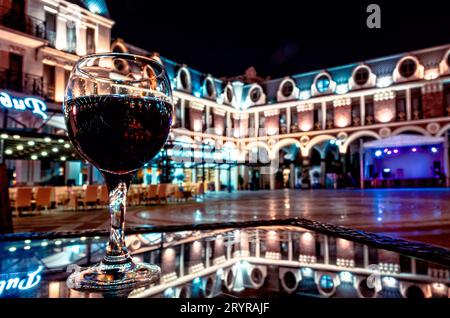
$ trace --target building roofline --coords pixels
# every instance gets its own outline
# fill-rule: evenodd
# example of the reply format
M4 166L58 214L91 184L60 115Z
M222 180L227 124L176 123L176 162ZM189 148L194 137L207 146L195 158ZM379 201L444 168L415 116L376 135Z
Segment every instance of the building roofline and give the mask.
M318 69L311 71L301 73L293 74L264 81L261 83L266 83L279 81L287 77L293 78L297 78L309 76L323 72L330 71L330 72L345 68L356 67L357 65L375 63L382 62L388 60L402 57L408 55L413 55L431 52L434 51L438 51L443 49L450 48L450 44L444 44L440 45L411 51L407 51L400 53L393 54L386 56L355 62L342 65L338 66L329 67L329 68Z

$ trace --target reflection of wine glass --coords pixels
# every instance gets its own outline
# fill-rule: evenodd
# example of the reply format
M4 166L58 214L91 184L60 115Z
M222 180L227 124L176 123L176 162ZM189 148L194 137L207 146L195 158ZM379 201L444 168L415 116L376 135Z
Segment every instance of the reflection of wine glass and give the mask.
M121 288L129 288L153 282L159 278L160 271L159 266L133 262L124 243L124 230L127 190L135 172L156 155L166 142L172 122L172 94L169 80L163 66L155 59L126 54L106 53L86 56L79 60L72 71L67 85L64 106L64 114L70 140L81 156L98 168L104 176L109 192L109 209L111 217L110 237L104 259L99 264L68 276L68 285L83 290L106 290Z

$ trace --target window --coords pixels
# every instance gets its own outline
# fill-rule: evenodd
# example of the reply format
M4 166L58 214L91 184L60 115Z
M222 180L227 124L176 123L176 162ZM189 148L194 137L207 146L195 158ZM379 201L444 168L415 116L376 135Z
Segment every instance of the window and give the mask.
M46 98L50 100L54 100L55 90L55 66L51 65L44 64L43 76L44 84L44 93Z
M265 128L265 117L263 112L259 113L259 128Z
M76 53L76 44L77 40L76 35L76 25L73 21L69 21L66 25L67 39L67 51L71 53Z
M250 113L249 116L249 129L255 129L255 115L254 113Z
M91 54L95 53L96 48L95 45L95 29L91 28L88 27L86 31L86 52L87 54Z
M294 88L294 86L292 82L291 81L287 81L285 82L284 82L281 88L281 93L283 97L289 97L293 94Z
M250 98L253 103L254 103L258 102L261 97L261 89L257 87L255 87L250 90Z
M229 86L227 86L225 90L226 98L227 102L231 103L233 100L233 92L231 87Z
M328 76L324 75L323 75L319 77L316 82L316 86L317 90L321 93L323 93L327 92L330 86L330 79Z
M355 72L354 77L354 81L356 84L361 86L366 84L369 78L370 74L369 70L365 67L361 67Z
M208 79L205 80L205 84L206 94L208 97L213 97L215 93L215 89L214 85L213 80L208 78Z
M328 275L322 275L319 282L320 286L324 291L328 293L332 291L334 287L334 283L332 277Z
M186 70L182 69L181 71L180 69L180 73L179 75L181 88L186 90L189 89L189 81L188 74Z
M50 46L54 47L56 42L56 15L53 13L46 11L45 13L46 33L46 38L48 41Z
M412 59L411 58L407 58L400 64L399 71L402 77L407 78L411 77L416 72L417 66L416 62Z
M191 129L190 116L190 114L189 101L184 101L184 128L185 128L189 130Z

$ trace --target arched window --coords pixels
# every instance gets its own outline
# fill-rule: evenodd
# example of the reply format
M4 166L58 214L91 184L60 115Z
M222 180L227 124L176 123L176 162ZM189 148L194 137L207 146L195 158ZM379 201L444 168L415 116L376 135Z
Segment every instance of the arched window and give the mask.
M230 103L233 101L233 92L231 86L227 86L225 89L225 92L226 100L229 104Z
M361 86L366 84L368 81L370 76L370 72L368 68L366 67L361 67L357 69L354 75L353 79L356 84Z
M316 83L316 87L318 91L318 92L323 93L327 92L330 86L331 82L329 76L325 75L321 75L317 80Z
M415 74L415 73L417 69L417 63L412 58L408 58L401 62L401 63L399 67L399 72L402 77L407 78L408 78Z
M215 88L213 80L210 78L206 78L204 83L205 91L207 97L213 97L215 94Z
M294 88L294 86L292 82L290 81L285 81L282 86L281 89L281 93L283 97L289 97L293 94Z
M189 76L186 70L185 69L181 69L180 72L179 76L181 88L186 90L189 89L190 84L189 81Z
M258 87L253 87L250 91L249 96L250 94L250 100L254 103L258 102L261 97L262 93L261 94L261 89Z

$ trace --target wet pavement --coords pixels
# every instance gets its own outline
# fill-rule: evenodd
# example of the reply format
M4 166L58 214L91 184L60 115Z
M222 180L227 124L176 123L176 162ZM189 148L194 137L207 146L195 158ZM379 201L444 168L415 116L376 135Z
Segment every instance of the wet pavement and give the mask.
M161 205L130 207L127 214L127 226L146 225L165 225L275 219L300 217L359 229L450 248L450 189L394 189L372 190L286 190L269 191L246 191L230 193L209 193L202 199L185 203L171 202ZM38 216L26 216L14 219L15 232L34 231L54 231L79 230L97 228L108 228L109 216L105 210L88 210L86 211L51 211Z

